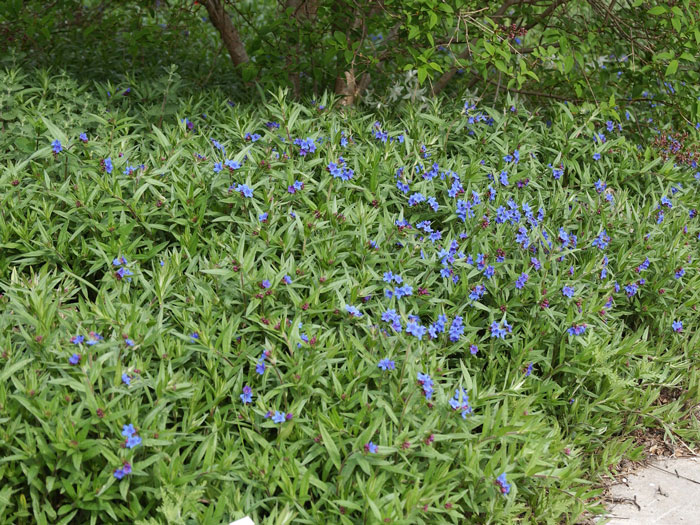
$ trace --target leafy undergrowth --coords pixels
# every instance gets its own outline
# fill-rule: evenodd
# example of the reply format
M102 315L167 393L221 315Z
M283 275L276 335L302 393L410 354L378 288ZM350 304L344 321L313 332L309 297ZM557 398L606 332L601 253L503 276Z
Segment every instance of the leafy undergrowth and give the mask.
M585 511L597 512L598 477L624 456L638 458L642 452L629 434L646 426L663 427L669 439L697 443L698 420L685 416L698 391L698 196L692 156L674 161L673 143L660 152L654 126L664 127L657 107L606 118L591 109L563 105L546 118L519 106L495 110L447 100L421 112L408 104L392 116L344 112L325 100L304 106L288 103L281 94L255 106L238 106L217 93L166 101L177 106L176 116L163 113L166 103L135 86L78 88L65 77L2 73L0 248L0 518L11 523L222 523L249 514L259 523L572 523ZM678 392L673 403L655 404L661 390ZM692 150L694 128L682 147Z

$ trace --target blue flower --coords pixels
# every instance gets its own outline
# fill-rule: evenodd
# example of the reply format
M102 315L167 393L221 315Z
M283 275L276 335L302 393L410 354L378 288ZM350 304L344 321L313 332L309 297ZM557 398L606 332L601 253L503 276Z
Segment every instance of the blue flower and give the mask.
M395 363L394 361L387 358L383 358L385 359L380 360L378 364L378 366L381 370L385 371L390 370L394 370L395 368Z
M560 179L564 172L563 165L562 165L558 168L553 167L551 163L547 165L552 171L553 176L556 180Z
M475 301L480 299L485 295L486 291L486 290L485 286L479 284L472 288L472 289L469 295L470 299Z
M606 230L603 230L594 240L592 243L592 246L597 247L601 250L607 249L609 243L611 239L607 234Z
M215 162L214 165L213 169L214 173L218 173L223 170L223 166L221 162Z
M131 449L141 444L142 440L140 436L136 435L132 435L127 439L126 446L127 448Z
M451 400L450 398L449 404L453 410L462 412L462 416L465 420L467 415L472 413L472 408L469 403L469 398L467 392L461 387L455 390L455 394Z
M378 449L378 446L371 441L364 446L366 452L371 453L376 453Z
M681 332L683 328L683 324L682 321L678 320L674 320L672 324L673 331L677 333L679 333Z
M72 365L76 365L80 363L81 357L79 354L75 353L69 358L69 363Z
M502 323L502 328L496 320L491 325L490 329L492 338L498 338L505 339L505 335L512 332L512 326L508 324L505 319Z
M517 279L516 284L516 288L518 289L522 289L527 281L528 281L529 277L527 273L522 273L520 277Z
M600 159L601 158L601 154L597 152L593 154L592 158L596 161Z
M135 343L132 339L126 338L124 342L125 342L126 346L131 347L132 347L136 344Z
M252 403L252 390L250 386L246 385L245 385L242 390L242 394L241 392L240 397L241 401L245 404L249 404Z
M101 162L101 164L106 173L111 174L113 171L113 165L110 157L108 157Z
M387 322L391 322L398 318L396 311L394 309L390 309L382 313L381 317L382 321Z
M427 330L424 326L420 325L417 321L409 321L406 326L406 333L408 333L415 336L418 340L422 340L422 338L425 334Z
M275 423L280 424L285 422L286 420L286 414L283 412L275 411L273 416L272 414L272 421Z
M289 275L285 275L283 278L283 281L287 284L291 284L293 282L291 277Z
M402 297L409 296L413 295L412 294L412 286L408 285L404 285L403 287L397 287L395 290L394 294L398 300Z
M680 269L677 269L674 275L675 279L679 279L685 275L685 270L682 268L678 268Z
M133 275L133 272L129 269L125 267L120 267L115 273L116 277L120 280L126 277L129 282L131 282L131 277L129 277Z
M449 331L449 337L450 341L455 342L459 341L460 338L464 331L463 320L462 316L456 316L452 322Z
M305 156L311 153L315 152L316 148L314 141L314 139L310 138L304 139L295 139L294 144L300 147L299 156Z
M83 143L87 143L88 142L88 138L86 134L84 133L80 133L79 138Z
M128 386L129 386L131 381L131 377L126 373L123 373L122 376L122 382Z
M574 296L575 292L574 288L569 286L564 286L562 290L562 294L565 296L570 298Z
M260 214L259 215L259 221L263 223L267 222L268 218L268 212L264 212Z
M346 305L345 309L350 315L350 316L359 318L363 316L363 314L359 311L357 307L350 305Z
M433 381L431 377L427 374L418 372L417 377L419 383L422 387L426 400L431 400L434 391L433 386Z
M263 350L261 356L258 360L256 367L256 371L259 375L263 375L266 368L265 361L268 354L267 350Z
M242 196L248 198L252 198L253 196L253 189L248 186L245 184L239 184L235 186L235 191L241 193Z
M123 431L122 429L121 435L125 437L130 437L136 434L136 432L135 427L131 424L124 424L123 427Z
M426 200L425 196L424 196L419 192L417 192L412 194L409 198L408 203L409 206L414 206L417 204Z
M231 160L225 160L223 164L231 171L233 171L240 168L242 166L239 162Z
M501 473L496 480L496 484L500 487L500 490L503 495L505 495L509 493L511 488L511 485L507 482L505 473Z
M51 144L53 153L56 154L60 153L63 149L61 143L58 139L55 139Z
M191 341L191 343L195 343L200 337L198 333L199 332L194 332L190 335Z
M575 324L574 323L567 331L571 336L575 336L582 335L586 330L586 325L584 324L579 325Z

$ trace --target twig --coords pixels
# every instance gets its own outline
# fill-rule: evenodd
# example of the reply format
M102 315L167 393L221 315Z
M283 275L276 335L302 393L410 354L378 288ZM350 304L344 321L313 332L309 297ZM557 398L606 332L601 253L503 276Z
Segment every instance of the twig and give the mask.
M692 479L682 475L681 476L675 468L673 472L672 472L665 469L659 467L655 465L651 464L650 466L658 470L672 475L673 475L674 473L677 478L684 479L698 485L700 485L700 481Z

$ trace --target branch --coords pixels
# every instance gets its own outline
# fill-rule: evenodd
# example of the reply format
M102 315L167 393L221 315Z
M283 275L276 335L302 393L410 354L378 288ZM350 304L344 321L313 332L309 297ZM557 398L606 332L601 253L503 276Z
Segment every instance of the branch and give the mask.
M458 66L452 66L449 70L442 74L438 81L433 86L431 92L434 97L441 92L451 80L457 72L459 68ZM498 17L502 16L507 10L510 7L518 2L518 0L506 0L504 3L493 16ZM457 57L458 60L469 58L471 55L471 49L470 42L467 42L467 48L463 51ZM472 46L476 41L475 39L471 42Z
M219 0L204 0L203 4L207 10L210 20L219 32L224 44L228 51L234 66L238 66L249 61L247 53L239 34L225 10L223 6Z
M542 22L543 19L547 18L561 5L567 2L569 0L558 0L552 4L540 15L538 19L532 22L524 28L528 31L537 25Z

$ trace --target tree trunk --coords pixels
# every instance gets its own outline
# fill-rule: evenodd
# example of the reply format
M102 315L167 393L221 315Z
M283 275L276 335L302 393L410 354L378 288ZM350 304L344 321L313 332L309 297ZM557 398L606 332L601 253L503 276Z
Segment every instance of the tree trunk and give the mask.
M341 105L346 106L350 106L354 104L357 99L362 95L369 85L371 78L369 73L363 73L359 79L356 79L355 74L355 68L351 67L349 71L344 71L344 77L339 75L336 79L335 84L335 93L342 96Z
M204 0L203 4L207 10L210 20L220 34L223 42L228 51L234 66L238 66L249 61L247 53L239 34L225 10L223 6L219 0Z

